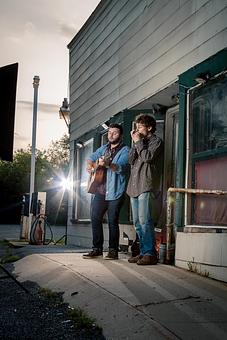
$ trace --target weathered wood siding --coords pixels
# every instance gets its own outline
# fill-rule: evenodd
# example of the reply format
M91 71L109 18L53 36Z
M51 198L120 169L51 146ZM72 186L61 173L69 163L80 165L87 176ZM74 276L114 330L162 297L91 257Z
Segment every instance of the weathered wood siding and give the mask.
M70 52L71 132L71 141L125 108L129 108L154 94L176 80L178 75L227 46L227 0L104 0L81 30L69 45Z

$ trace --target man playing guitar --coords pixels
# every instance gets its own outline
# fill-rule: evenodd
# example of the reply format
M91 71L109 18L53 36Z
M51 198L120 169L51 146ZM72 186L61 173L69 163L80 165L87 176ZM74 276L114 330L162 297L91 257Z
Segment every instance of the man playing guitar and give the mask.
M89 191L94 193L91 204L91 217L93 241L93 249L88 254L84 254L82 258L89 259L96 258L103 255L103 244L104 240L103 233L103 216L107 211L109 231L109 250L107 256L104 258L109 260L118 259L119 237L119 215L124 193L126 189L126 178L128 166L128 156L129 148L122 143L123 130L121 125L117 124L110 124L108 131L108 143L100 147L91 155L87 161L87 171L90 173L94 173L99 170L104 175L99 177L99 182L94 191Z

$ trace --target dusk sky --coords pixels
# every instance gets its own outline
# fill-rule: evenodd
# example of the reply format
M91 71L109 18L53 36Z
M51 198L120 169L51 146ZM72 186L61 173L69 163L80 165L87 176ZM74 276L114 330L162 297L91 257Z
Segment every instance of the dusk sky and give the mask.
M61 138L63 134L67 132L67 128L63 120L59 119L58 112L64 97L69 97L68 88L68 73L69 57L67 45L85 22L98 4L100 0L0 0L0 20L1 24L0 37L1 44L0 63L0 67L17 62L19 63L17 88L14 146L14 150L21 148L26 148L31 141L33 102L33 77L37 74L40 78L40 82L38 96L38 113L36 147L40 149L47 148L51 141Z

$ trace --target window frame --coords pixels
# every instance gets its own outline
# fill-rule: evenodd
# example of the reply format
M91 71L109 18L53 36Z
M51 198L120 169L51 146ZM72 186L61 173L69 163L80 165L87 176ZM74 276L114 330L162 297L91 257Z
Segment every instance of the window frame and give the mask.
M216 148L214 148L196 152L196 150L194 150L195 136L193 133L193 118L192 97L195 90L200 88L206 86L206 84L198 84L188 89L187 100L187 122L186 126L187 130L186 155L186 162L185 187L196 188L196 176L195 172L196 168L196 162L205 160L209 160L217 158L224 156L227 156L227 146ZM195 214L196 195L189 195L185 194L185 216L184 225L188 227L211 228L219 228L223 229L227 228L227 225L217 224L217 225L212 222L208 224L208 223L199 224L194 220L196 219ZM209 84L214 86L218 81L223 79L223 74L226 78L227 73L223 71L220 75L218 74L210 80ZM209 146L207 144L207 149ZM212 115L212 111L210 114Z
M80 173L81 175L81 159L80 154L85 147L90 143L92 143L92 150L94 147L94 137L92 137L83 142L83 146L81 147L77 147L76 145L75 152L75 164L76 162L74 169L75 173L74 188L74 213L73 213L75 221L82 222L89 222L92 220L89 218L81 218L79 215L79 211L80 207L79 206L79 202L78 197L80 193L79 190L80 190L81 178ZM91 197L91 193L86 195L90 195Z

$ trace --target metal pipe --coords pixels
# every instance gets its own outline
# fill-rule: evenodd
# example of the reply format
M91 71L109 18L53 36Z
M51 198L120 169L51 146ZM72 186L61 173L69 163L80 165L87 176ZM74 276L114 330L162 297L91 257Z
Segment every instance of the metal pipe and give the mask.
M171 224L172 215L171 202L171 192L169 191L167 191L167 208L166 233L166 259L167 263L170 262L170 251L171 241L171 237L173 230L173 224Z
M38 91L39 83L40 79L39 76L34 76L33 81L34 94L33 107L33 121L32 136L32 140L31 159L31 164L30 181L30 185L29 204L29 231L28 229L29 240L30 242L30 233L31 229L32 215L30 211L31 210L32 196L33 191L34 193L35 175L35 157L36 141L36 137L37 117L38 95Z
M185 174L185 187L188 188L188 183L189 165L189 154L190 150L189 129L189 115L190 109L189 111L190 97L189 92L190 90L188 88L186 98L186 155ZM186 226L187 222L187 194L185 194L184 211L184 223Z
M176 188L170 187L168 190L168 192L176 192L183 193L200 194L206 194L223 195L227 195L227 191L219 190L213 190L201 189L183 188Z

